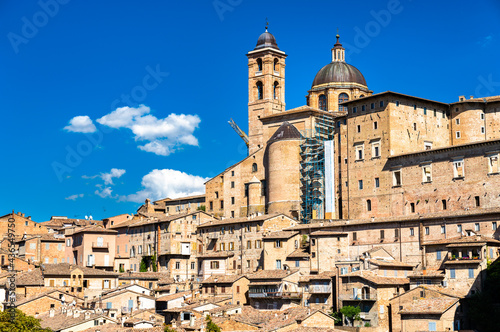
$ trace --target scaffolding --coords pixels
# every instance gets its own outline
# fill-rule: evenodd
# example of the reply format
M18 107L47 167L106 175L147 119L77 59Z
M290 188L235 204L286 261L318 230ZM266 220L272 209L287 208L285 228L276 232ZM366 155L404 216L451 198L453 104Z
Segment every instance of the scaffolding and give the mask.
M301 152L301 165L300 169L301 175L301 214L300 218L302 223L309 223L311 219L323 219L325 208L325 160L324 141L333 140L334 134L334 116L323 114L314 118L314 127L309 130L302 131Z

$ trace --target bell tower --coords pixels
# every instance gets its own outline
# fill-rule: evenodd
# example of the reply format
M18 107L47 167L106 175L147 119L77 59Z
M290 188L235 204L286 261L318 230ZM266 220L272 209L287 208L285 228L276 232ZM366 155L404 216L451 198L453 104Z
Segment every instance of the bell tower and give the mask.
M260 118L285 111L285 60L287 56L284 52L280 50L273 35L267 31L266 25L266 31L260 35L255 49L247 53L249 74L248 80L249 86L248 90L249 94L248 112L249 124L248 137L249 135L249 154L253 153L260 148L264 146L263 127Z

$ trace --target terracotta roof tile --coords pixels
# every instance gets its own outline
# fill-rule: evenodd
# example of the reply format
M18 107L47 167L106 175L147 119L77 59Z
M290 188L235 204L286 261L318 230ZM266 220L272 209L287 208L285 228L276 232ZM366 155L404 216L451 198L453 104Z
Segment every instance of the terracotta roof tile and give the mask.
M251 282L257 282L258 280L265 279L282 279L298 271L298 269L293 269L295 270L261 270L251 274L248 274L247 277Z
M421 299L415 300L409 305L404 306L402 310L399 311L399 314L415 314L419 315L434 314L442 314L446 311L452 306L460 300L457 298L434 298L430 299Z
M203 284L212 283L225 284L229 283L233 283L241 278L247 278L243 275L213 275L208 278L202 281L201 283Z
M377 285L400 285L409 284L409 279L400 277L384 277L376 275L374 272L370 271L362 270L364 271L357 271L346 274L339 276L342 278L355 277L359 277L364 279Z
M42 264L42 270L44 275L50 275L69 276L73 270L77 269L81 269L85 276L112 276L117 277L120 273L111 272L98 269L90 268L71 264L65 263L61 263L57 264Z
M276 239L288 239L300 233L297 231L276 231L278 232L274 232L268 233L263 235L263 240Z
M202 228L223 225L238 224L252 222L260 221L264 221L275 217L281 215L288 218L286 215L278 213L274 214L270 214L262 215L254 217L232 218L225 219L221 220L212 221L199 225L198 228Z
M198 253L197 258L226 258L234 256L234 252L228 251L211 251L203 254L199 254Z

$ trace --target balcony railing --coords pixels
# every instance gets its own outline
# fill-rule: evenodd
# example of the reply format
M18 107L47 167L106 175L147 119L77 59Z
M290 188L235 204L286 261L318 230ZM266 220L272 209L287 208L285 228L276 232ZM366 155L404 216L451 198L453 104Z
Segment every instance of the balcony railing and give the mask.
M337 297L341 300L345 300L362 301L376 301L377 299L377 295L375 294L370 293L370 294L355 295L351 294L347 295L348 294L342 294Z
M309 293L314 294L318 294L331 293L332 289L331 285L310 285L309 288Z
M92 248L101 248L108 249L109 247L109 243L107 242L92 242Z

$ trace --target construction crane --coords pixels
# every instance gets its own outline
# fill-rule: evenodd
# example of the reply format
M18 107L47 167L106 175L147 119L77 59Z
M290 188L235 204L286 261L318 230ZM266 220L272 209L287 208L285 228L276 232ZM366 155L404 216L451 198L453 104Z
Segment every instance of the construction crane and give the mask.
M247 146L248 148L249 146L249 139L247 134L241 130L237 124L235 123L233 119L229 119L231 120L227 122L230 124L230 125L236 132L245 142Z

